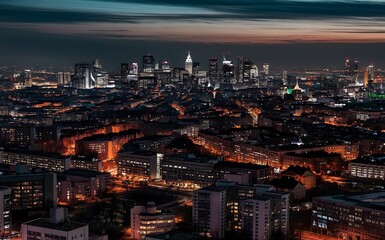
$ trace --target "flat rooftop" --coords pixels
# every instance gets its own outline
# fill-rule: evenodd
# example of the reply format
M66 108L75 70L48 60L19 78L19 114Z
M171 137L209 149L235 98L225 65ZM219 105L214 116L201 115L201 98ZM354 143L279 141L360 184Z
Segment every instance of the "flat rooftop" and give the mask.
M348 196L341 195L331 196L317 197L314 199L319 199L332 202L339 203L344 205L362 207L364 208L375 209L385 212L385 191L379 191L381 192L376 192L372 193L356 195Z
M39 218L39 219L34 220L24 223L25 224L32 226L46 228L53 229L61 231L70 231L87 226L89 225L87 224L76 222L69 221L55 224L49 221L51 220L43 218Z

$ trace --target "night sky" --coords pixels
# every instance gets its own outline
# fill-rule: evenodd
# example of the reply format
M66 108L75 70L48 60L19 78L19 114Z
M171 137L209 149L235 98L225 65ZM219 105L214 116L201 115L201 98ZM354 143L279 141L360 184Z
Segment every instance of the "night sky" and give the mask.
M151 53L159 60L169 60L172 65L182 65L189 49L195 62L200 61L204 69L209 57L220 57L224 52L234 61L239 54L249 58L260 64L268 61L272 67L341 67L346 56L360 60L361 64L373 63L379 67L385 67L385 1L379 0L360 1L352 0L258 0L188 0L184 1L172 0L139 0L135 1L123 0L1 0L0 5L0 64L28 66L39 65L64 65L69 66L78 61L88 61L99 57L108 68L117 68L121 62L140 61L142 54Z

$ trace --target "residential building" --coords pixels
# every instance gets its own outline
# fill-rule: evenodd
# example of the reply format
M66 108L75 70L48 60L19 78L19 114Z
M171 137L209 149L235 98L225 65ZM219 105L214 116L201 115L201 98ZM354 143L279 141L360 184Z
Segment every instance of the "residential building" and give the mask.
M297 166L291 166L281 173L281 176L287 177L291 177L293 178L302 184L307 189L305 190L309 190L316 187L316 176L310 169L296 165Z
M11 188L2 186L0 186L0 236L6 236L10 234L12 229L11 207Z

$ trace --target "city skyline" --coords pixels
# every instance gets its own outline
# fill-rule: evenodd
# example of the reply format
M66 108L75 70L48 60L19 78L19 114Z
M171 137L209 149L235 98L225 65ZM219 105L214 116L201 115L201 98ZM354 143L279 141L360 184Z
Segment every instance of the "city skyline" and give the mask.
M99 58L111 66L117 66L119 62L134 61L142 55L146 53L164 57L175 65L183 63L185 53L189 50L201 61L213 56L218 57L225 53L231 53L231 58L235 59L239 54L262 63L267 62L277 66L306 66L340 67L340 62L335 60L350 56L366 63L376 62L380 66L385 64L380 53L385 45L385 30L382 14L385 7L383 1L305 1L301 0L285 1L259 1L255 3L247 1L212 1L208 4L203 1L164 1L160 3L153 1L98 1L94 0L61 2L41 0L32 2L21 0L0 2L0 34L4 43L0 47L1 52L8 58L1 58L0 65L13 64L64 64L68 65L84 59ZM39 54L39 60L34 59Z

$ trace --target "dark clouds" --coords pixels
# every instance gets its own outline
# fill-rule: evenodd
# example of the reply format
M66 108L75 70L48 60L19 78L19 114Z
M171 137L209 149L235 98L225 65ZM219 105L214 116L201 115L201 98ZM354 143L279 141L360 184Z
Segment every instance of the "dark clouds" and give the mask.
M336 1L240 0L236 1L224 0L165 0L161 1L151 0L70 0L66 1L46 0L2 0L0 4L0 64L17 64L21 65L53 63L71 65L75 62L99 57L111 67L118 66L121 61L139 61L142 54L152 52L159 60L167 59L176 65L182 65L187 50L192 50L193 58L202 62L203 67L209 56L221 57L222 52L231 52L233 59L238 55L245 55L260 63L267 61L276 66L318 66L340 66L341 59L347 56L359 58L363 62L374 62L378 65L385 65L381 55L385 48L385 4L381 1ZM332 42L361 42L363 43L338 44Z

